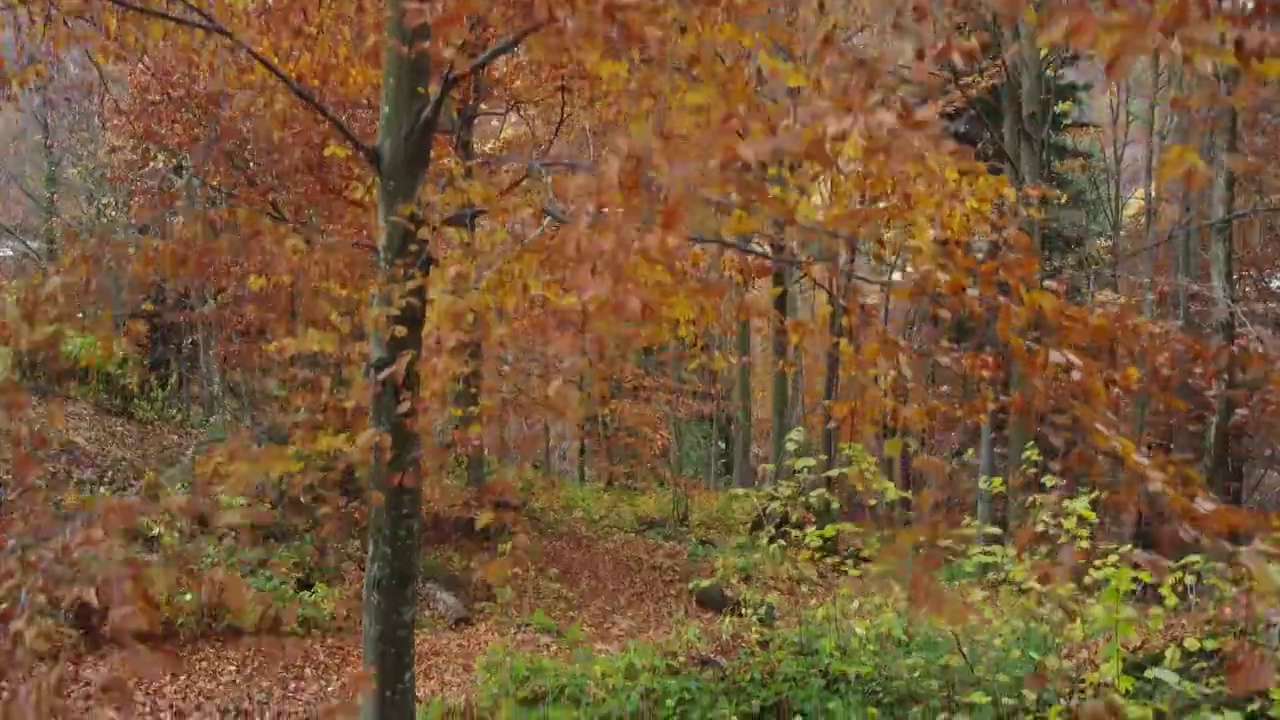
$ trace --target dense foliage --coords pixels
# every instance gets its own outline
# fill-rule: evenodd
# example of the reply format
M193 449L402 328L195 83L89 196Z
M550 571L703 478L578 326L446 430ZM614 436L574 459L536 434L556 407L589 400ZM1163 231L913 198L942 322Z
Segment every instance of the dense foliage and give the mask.
M1278 576L1271 532L1277 439L1274 120L1277 66L1273 11L1267 3L882 2L878 0L474 2L251 0L0 0L5 84L0 232L0 699L20 717L101 707L124 684L138 703L192 682L233 686L268 677L214 644L230 636L292 636L333 664L332 677L279 671L265 695L303 694L302 706L357 699L368 719L446 712L709 717L891 714L903 706L971 716L1272 711ZM189 668L148 685L114 665L117 655L168 648Z

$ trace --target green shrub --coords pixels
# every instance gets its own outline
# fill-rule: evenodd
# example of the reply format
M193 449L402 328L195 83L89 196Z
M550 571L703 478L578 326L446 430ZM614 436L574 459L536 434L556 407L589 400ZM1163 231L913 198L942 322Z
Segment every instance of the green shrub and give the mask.
M493 716L733 718L812 717L1064 717L1082 704L1108 698L1136 717L1254 717L1277 711L1274 692L1232 697L1226 679L1249 647L1276 664L1276 655L1258 637L1257 619L1236 609L1227 621L1217 607L1250 592L1250 585L1224 565L1193 557L1179 562L1160 580L1136 563L1131 547L1102 544L1095 539L1097 493L1063 494L1058 479L1045 476L1045 493L1028 498L1028 518L1040 541L1025 549L993 542L972 521L941 543L950 563L917 584L909 565L884 575L868 571L862 596L830 599L792 623L766 624L749 612L725 617L724 625L737 645L730 657L714 658L706 642L635 644L613 655L597 655L580 646L567 660L494 649L480 667L480 707ZM813 476L793 463L793 475L769 490L741 494L777 515L801 516L805 521L706 551L719 584L727 586L744 605L784 599L769 586L780 567L793 579L816 579L813 569L829 566L814 544L822 539L812 501L829 498L800 491ZM1063 548L1079 551L1086 564L1072 572L1059 573Z
M1037 627L1009 625L994 632L974 632L965 636L938 625L908 618L902 606L865 600L833 603L807 615L798 626L776 630L728 659L653 645L633 645L616 654L603 656L583 651L566 661L496 650L481 664L481 702L493 710L563 709L585 717L849 717L914 708L930 717L945 712L979 717L1025 709L1054 698L1023 693L1023 678L1037 669L1040 659L1058 651L1055 635Z

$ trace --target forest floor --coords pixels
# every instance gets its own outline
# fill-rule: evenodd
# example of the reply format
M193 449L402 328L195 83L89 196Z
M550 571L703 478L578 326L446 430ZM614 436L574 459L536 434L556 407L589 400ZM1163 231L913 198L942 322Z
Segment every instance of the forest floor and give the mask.
M563 636L546 628L548 618L556 627L575 627L579 641L603 651L619 648L629 642L663 638L685 623L710 624L715 619L694 607L689 590L690 570L685 546L642 536L604 535L584 529L543 532L532 540L537 559L511 574L508 601L482 605L473 623L455 628L423 626L417 638L417 689L421 698L465 699L474 688L477 662L495 641L504 640L521 649L552 655L566 652ZM361 685L361 638L350 622L347 629L301 637L268 636L214 637L142 647L112 647L76 655L65 664L65 689L71 715L86 717L217 717L248 710L251 717L346 716ZM34 414L52 441L42 472L97 480L119 489L150 470L158 472L178 462L195 441L195 436L106 414L83 402L68 401L52 414L53 403L39 403ZM358 579L352 577L348 590L358 589ZM544 619L529 623L530 615Z
M1030 709L1100 702L1089 682L1120 656L1104 639L1122 611L1135 623L1125 645L1126 671L1152 707L1259 708L1280 667L1274 642L1241 641L1256 624L1231 575L1206 575L1205 589L1169 574L1187 598L1171 612L1147 613L1138 600L1114 601L1087 582L1068 596L1001 586L995 574L945 585L927 569L909 576L795 572L792 562L763 563L725 543L748 519L716 500L691 504L688 527L673 531L660 520L670 510L671 496L574 483L557 484L544 477L520 489L527 503L507 542L448 529L477 512L458 483L430 483L424 565L460 575L471 570L494 582L465 624L451 625L425 611L416 637L417 691L423 703L439 701L451 708L545 691L547 658L566 658L587 647L602 656L636 643L608 673L600 665L576 666L555 677L564 687L609 699L631 685L640 658L662 673L674 665L695 669L671 686L674 694L710 693L728 708L785 697L823 708L853 692L885 707L937 703L940 708L998 697L1024 700L1032 683ZM234 530L197 536L165 535L186 552L171 556L138 542L127 552L192 573L160 600L127 600L126 611L151 601L165 623L144 645L101 644L105 633L76 624L74 612L53 620L73 636L54 669L61 708L41 716L87 718L350 717L364 682L359 626L360 546L350 529L334 541L289 527L282 540ZM31 421L17 431L38 429L41 480L74 480L79 492L148 495L151 479L182 466L200 444L200 435L115 417L81 401L37 401ZM695 606L691 581L727 575L750 580L741 601L766 599L777 634L763 638L749 634L763 626L752 616L735 625ZM308 624L293 613L307 600L295 574L271 575L265 590L253 585L261 570L301 547L299 557L327 588ZM23 498L12 495L0 502L0 548L12 521L43 537L45 517L63 517L58 491L47 489L26 499L57 512L23 515ZM843 590L855 599L839 610L857 614L860 629L850 634L786 635L813 611L829 608ZM241 609L261 610L264 597L280 612L263 615L306 634L228 633L227 627L282 627L278 622L242 622ZM859 671L857 684L822 685L821 670L832 663ZM0 439L0 488L13 488L14 443ZM0 696L29 709L17 695L0 666ZM232 603L223 580L205 583L213 575L238 581L241 599ZM1190 690L1170 701L1166 684L1176 674ZM1127 582L1128 568L1093 565L1090 569ZM708 667L732 667L736 673L699 684ZM804 665L815 642L826 648L815 666ZM508 662L490 677L479 671L494 658ZM72 595L95 581L71 575ZM825 695L800 693L816 676ZM1088 637L1072 618L1092 618ZM1050 690L1047 659L1058 664ZM949 569L973 573L972 561ZM58 557L59 567L71 567L70 555ZM895 546L885 546L882 559L892 559ZM1063 568L1041 563L1050 574Z

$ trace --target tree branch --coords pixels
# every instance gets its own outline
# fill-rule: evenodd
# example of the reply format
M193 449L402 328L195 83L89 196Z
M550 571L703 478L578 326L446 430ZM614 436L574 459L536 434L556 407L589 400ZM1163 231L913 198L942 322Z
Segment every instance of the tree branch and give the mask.
M460 73L445 80L444 86L451 89L474 74L480 72L498 60L515 51L527 38L549 25L549 21L543 20L532 24L519 31L504 41L497 44L477 57Z
M263 54L239 38L209 13L186 0L181 0L181 4L195 14L197 18L187 18L154 8L134 3L130 0L106 0L109 4L126 11L161 20L221 37L250 56L257 64L284 84L294 96L323 118L376 172L379 168L379 160L375 149L358 138L352 129L333 111L318 100L313 92L301 84Z
M548 25L549 21L543 20L530 25L482 53L460 72L455 74L450 66L443 75L440 88L435 96L414 124L410 137L411 144L430 141L430 136L434 134L446 99L459 83L480 72L498 60L515 51L524 40Z
M1211 228L1217 225L1256 216L1262 216L1280 213L1280 206L1273 206L1240 210L1218 218L1202 221L1192 221L1181 223L1170 228L1166 236L1151 243L1147 243L1120 256L1117 261L1123 261L1172 241L1174 235L1184 230Z
M9 236L18 243L19 247L28 253L34 260L42 265L46 262L43 255L34 248L27 239L22 236L16 229L6 223L0 222L0 231Z

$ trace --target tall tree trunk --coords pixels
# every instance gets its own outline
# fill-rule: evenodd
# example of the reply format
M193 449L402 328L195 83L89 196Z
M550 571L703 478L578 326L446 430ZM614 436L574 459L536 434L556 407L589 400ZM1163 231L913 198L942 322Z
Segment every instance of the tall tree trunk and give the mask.
M1143 310L1145 318L1153 318L1155 309L1155 270L1157 253L1154 244L1157 203L1154 172L1156 155L1159 143L1157 114L1159 106L1161 65L1159 51L1155 50L1151 54L1150 64L1151 84L1147 112L1147 139L1143 157L1143 190L1144 204L1143 227L1143 247L1146 258L1144 283L1145 287ZM1144 388L1135 399L1135 415L1134 438L1141 448L1145 448L1144 436L1150 397ZM1145 354L1141 354L1139 366L1145 365Z
M679 413L674 406L682 391L682 379L683 373L681 352L682 348L679 341L674 341L670 346L669 370L670 374L671 392L669 396L672 400L668 405L668 414L670 418L670 428L671 438L669 448L669 463L673 479L679 479L683 472L681 443L682 419Z
M1175 289L1174 318L1184 332L1193 332L1197 321L1191 310L1191 288L1199 279L1198 262L1201 246L1200 232L1196 227L1205 217L1204 192L1183 181L1179 186L1178 222L1174 236L1173 285ZM1201 439L1188 432L1186 419L1180 414L1174 416L1169 424L1167 438L1170 451L1174 453L1195 453L1202 449ZM1196 130L1200 129L1211 139L1212 127L1205 128L1199 121L1199 112L1185 106L1177 110L1173 143L1187 147L1193 142ZM1171 64L1174 85L1172 94L1185 99L1196 92L1197 75L1186 59L1175 57L1177 64ZM1178 390L1178 397L1189 405L1196 401L1184 387ZM1208 157L1210 148L1204 148L1200 157Z
M1018 158L1021 189L1034 188L1043 184L1044 139L1050 126L1050 111L1044 90L1044 71L1035 28L1025 19L1019 19L1016 46L1018 70L1015 77L1018 88ZM1029 437L1027 415L1023 406L1025 395L1023 372L1018 363L1018 353L1010 351L1009 356L1009 451L1007 455L1006 485L1007 523L1014 524L1018 501L1016 494L1023 472L1023 451ZM1038 200L1028 199L1032 212L1027 219L1027 231L1032 241L1032 250L1039 261L1039 277L1044 278L1044 248L1043 225L1037 216Z
M425 244L417 238L415 199L430 160L434 122L426 122L432 97L421 89L430 87L431 64L426 52L408 52L426 45L430 27L422 22L411 28L405 21L406 0L388 0L382 98L377 149L379 182L378 193L379 256L377 289L372 303L370 336L373 389L370 425L390 442L375 445L369 477L372 494L369 518L369 544L363 590L363 646L365 667L373 673L373 684L363 700L362 715L365 720L412 720L415 716L414 635L420 544L422 477L417 409L420 381L417 365L422 354L426 296L425 283L432 261Z
M851 266L853 259L846 259L842 253L837 257L831 291L829 325L829 342L826 355L823 388L823 409L821 439L821 452L825 457L825 470L830 470L838 466L839 456L837 420L834 413L834 406L839 396L839 379L842 342L845 336L845 309L844 304L846 300L844 276L846 263Z
M1131 116L1129 106L1131 92L1128 80L1114 82L1109 97L1109 126L1111 141L1110 163L1106 198L1109 202L1108 217L1111 240L1111 286L1113 291L1120 292L1120 261L1123 254L1122 244L1125 200L1124 183L1124 173L1131 126Z
M792 348L788 337L791 357L788 369L788 404L786 424L789 430L804 426L804 355L803 346L798 343ZM802 289L797 282L798 272L794 266L787 267L788 304L788 318L799 320L801 316Z
M715 489L719 487L723 478L724 460L728 453L722 443L726 423L722 416L724 411L721 392L722 378L718 363L722 340L716 328L708 330L711 334L705 351L711 356L706 359L703 375L705 376L704 384L709 394L708 431L708 450L704 472L705 486L709 489Z
M789 400L788 356L789 340L787 329L787 322L789 315L789 275L786 265L779 261L775 261L771 278L771 290L774 295L773 302L774 315L771 319L773 323L772 344L771 449L770 462L775 465L774 480L782 476L782 462L785 449L785 440L790 428L787 427ZM773 246L773 254L778 257L782 256L783 248L779 243Z
M752 415L753 404L751 374L751 335L750 318L746 314L745 300L750 288L750 279L744 276L742 292L743 300L741 311L743 315L738 320L736 344L737 357L736 378L736 397L737 411L734 427L733 452L733 480L736 487L748 487L754 484L754 469L752 465L752 446L753 438Z
M1211 195L1211 215L1214 221L1210 238L1210 265L1211 285L1217 319L1215 324L1220 344L1220 360L1214 376L1214 408L1208 433L1209 441L1205 461L1205 478L1215 486L1225 501L1238 504L1243 501L1243 489L1234 471L1231 447L1231 422L1235 409L1233 399L1236 369L1234 346L1236 332L1233 236L1234 223L1231 218L1235 202L1235 176L1230 161L1238 149L1237 111L1231 103L1235 88L1235 71L1220 67L1218 83L1222 105L1217 114Z
M465 462L465 473L468 485L477 488L484 484L486 477L486 458L480 409L483 377L483 345L476 311L472 310L468 314L461 350L462 367L454 393L454 409L458 419L455 436L463 441ZM464 165L463 178L469 181L473 175L472 165L475 161L474 130L481 108L482 83L480 73L472 76L467 100L458 106L455 139L457 153ZM474 252L478 215L468 207L465 218L471 251ZM473 290L469 285L456 288L459 293L469 293Z
M588 477L588 441L589 427L592 416L591 412L592 400L589 390L585 370L578 376L578 387L581 404L582 417L578 427L577 440L577 450L575 458L575 475L579 484L586 484Z
M984 416L981 428L979 451L978 489L975 518L979 527L979 542L985 542L985 529L993 524L993 506L990 482L993 477L995 465L994 452L994 444L993 411L988 411Z
M55 149L52 114L46 87L39 90L43 99L44 116L40 119L42 152L44 163L44 171L42 179L43 205L42 212L44 216L42 228L43 260L51 265L57 261L59 253L58 240L59 222L58 201L59 179L59 159Z
M1179 324L1185 329L1190 327L1189 290L1194 237L1191 226L1195 215L1196 202L1194 189L1183 182L1179 188L1180 202L1174 257L1175 317ZM1191 141L1194 115L1189 109L1182 109L1177 114L1174 142L1179 145L1186 145ZM1180 97L1185 95L1189 78L1185 67L1180 63L1172 68L1174 87L1172 93Z
M1042 184L1043 147L1049 124L1049 115L1044 88L1045 76L1035 28L1024 18L1018 21L1018 71L1016 75L1019 96L1018 110L1021 118L1019 160L1021 167L1021 180L1024 187L1034 187ZM1033 212L1027 221L1027 230L1032 239L1034 250L1043 263L1044 255L1042 223ZM1039 201L1028 199L1034 211L1039 205Z
M1005 152L1005 173L1012 183L1019 190L1025 187L1021 157L1025 149L1022 139L1023 119L1020 77L1022 72L1021 51L1018 45L1018 27L1002 34L1002 48L1007 56L1006 65L1007 71L999 93L1001 105L1002 129L1002 142ZM980 431L979 464L977 499L975 515L980 529L992 525L995 519L991 491L988 483L995 473L995 444L994 433L995 411L990 409L984 413ZM996 350L996 340L993 328L995 310L990 308L980 342L988 353ZM980 534L979 542L985 538Z

